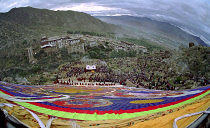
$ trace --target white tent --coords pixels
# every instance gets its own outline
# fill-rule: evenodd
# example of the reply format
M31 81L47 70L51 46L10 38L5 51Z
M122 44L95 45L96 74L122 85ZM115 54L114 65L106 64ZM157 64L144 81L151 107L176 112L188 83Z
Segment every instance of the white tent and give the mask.
M96 65L86 65L86 70L95 70L96 69Z

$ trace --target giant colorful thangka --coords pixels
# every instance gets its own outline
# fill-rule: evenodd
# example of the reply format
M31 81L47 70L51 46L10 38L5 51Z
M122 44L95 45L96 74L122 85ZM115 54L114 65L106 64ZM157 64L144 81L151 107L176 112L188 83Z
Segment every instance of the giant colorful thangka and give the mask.
M59 85L33 85L35 86L12 84L4 82L0 82L0 95L3 99L9 103L16 105L31 111L39 116L42 115L47 115L48 118L56 117L58 119L68 121L76 121L76 123L82 127L100 127L128 127L136 124L142 122L164 116L172 113L176 113L181 110L185 108L194 104L199 103L205 100L207 105L210 106L209 98L210 90L210 86L201 87L194 89L179 91L173 91L151 90L142 88L120 87L110 87L88 86L81 86Z

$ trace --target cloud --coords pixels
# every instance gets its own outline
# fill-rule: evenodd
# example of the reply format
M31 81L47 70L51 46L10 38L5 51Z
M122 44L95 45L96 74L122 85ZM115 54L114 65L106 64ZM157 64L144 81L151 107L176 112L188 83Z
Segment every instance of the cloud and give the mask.
M125 10L130 14L134 16L145 17L147 17L160 21L168 22L175 25L179 27L186 28L186 32L187 31L202 38L207 43L210 45L210 0L115 0L113 3L111 0L107 0L102 2L102 1L98 2L98 4L105 5L109 7L119 7L124 10ZM124 11L116 13L116 12L111 13L111 14L105 11L101 14L104 15L116 15L125 14L125 12Z
M68 6L70 5L60 7L52 8L54 10L70 10L84 12L94 12L101 11L99 12L104 11L109 11L116 10L119 8L114 8L97 5L96 3L80 3L82 4L78 4L73 6Z
M15 7L20 7L25 5L23 4L27 4L28 2L28 0L22 0L18 1L12 0L5 0L7 1L3 0L0 0L0 12L6 12Z

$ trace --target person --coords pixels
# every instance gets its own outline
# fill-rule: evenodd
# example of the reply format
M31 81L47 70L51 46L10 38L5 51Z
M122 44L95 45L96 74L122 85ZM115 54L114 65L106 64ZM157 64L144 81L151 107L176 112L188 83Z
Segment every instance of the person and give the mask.
M168 91L170 88L170 86L168 82L166 88Z

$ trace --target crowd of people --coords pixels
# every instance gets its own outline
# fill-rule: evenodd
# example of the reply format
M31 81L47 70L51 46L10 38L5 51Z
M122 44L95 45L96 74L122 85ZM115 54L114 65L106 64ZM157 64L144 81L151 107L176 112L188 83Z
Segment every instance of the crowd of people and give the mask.
M59 72L66 72L66 77L70 78L72 77L76 77L78 81L86 80L89 82L101 82L105 84L105 82L118 83L121 85L127 85L126 81L130 81L131 82L138 87L142 86L146 88L153 89L157 89L174 90L175 88L174 84L177 84L177 81L175 79L178 75L176 71L174 71L170 64L167 60L169 58L166 58L160 55L155 56L151 56L147 55L148 56L144 56L132 58L119 58L109 59L103 62L103 64L101 60L93 61L89 61L83 62L81 61L68 64L64 65L60 68ZM96 69L92 70L88 70L86 69L86 65L96 65ZM182 80L180 84L184 84L186 80ZM190 79L194 76L189 75L189 79Z

